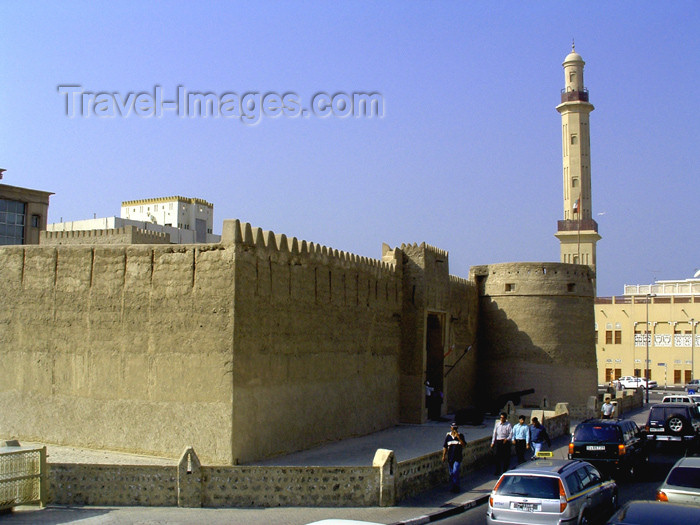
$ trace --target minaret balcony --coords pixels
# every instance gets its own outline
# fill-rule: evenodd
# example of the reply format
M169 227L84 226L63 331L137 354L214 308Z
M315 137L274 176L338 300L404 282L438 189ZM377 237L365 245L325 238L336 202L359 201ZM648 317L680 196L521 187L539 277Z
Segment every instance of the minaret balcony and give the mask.
M571 231L591 231L598 232L598 227L597 222L593 219L582 219L578 220L558 220L558 232Z
M574 101L578 101L589 102L589 94L586 88L582 91L566 91L562 88L561 95L561 101L562 103Z

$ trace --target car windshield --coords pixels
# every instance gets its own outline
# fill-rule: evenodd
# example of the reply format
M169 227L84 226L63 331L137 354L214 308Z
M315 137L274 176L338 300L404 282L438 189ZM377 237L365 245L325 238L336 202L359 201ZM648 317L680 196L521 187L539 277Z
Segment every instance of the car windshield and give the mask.
M671 485L680 486L697 489L700 489L700 468L694 468L681 466L672 469L667 479L666 483Z
M523 496L546 499L559 499L559 482L557 478L543 476L525 475L506 475L496 492L500 495L513 496Z
M575 430L574 437L574 441L590 441L594 442L619 441L619 429L617 426L609 425L579 425Z

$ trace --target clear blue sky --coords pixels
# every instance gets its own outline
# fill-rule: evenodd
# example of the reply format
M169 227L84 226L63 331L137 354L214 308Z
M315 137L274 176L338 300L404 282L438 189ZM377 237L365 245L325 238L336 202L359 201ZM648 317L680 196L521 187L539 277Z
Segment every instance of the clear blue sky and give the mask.
M373 258L380 258L382 241L392 246L423 241L450 252L450 273L466 277L471 265L516 261L559 261L556 221L563 218L560 117L555 109L564 80L561 64L575 37L576 49L586 61L585 82L596 110L591 115L593 214L603 238L598 244L598 295L621 295L623 285L691 277L700 264L698 166L700 146L700 3L693 1L661 2L232 2L0 2L0 167L7 169L3 183L55 192L50 205L49 222L119 215L121 201L175 195L202 198L214 204L216 234L225 218L238 218L260 227ZM166 110L161 117L66 117L66 97L57 90L58 85L80 85L84 91L117 93L121 98L161 86L165 99L174 99L179 85L191 92L295 93L305 108L316 93L378 92L384 99L383 118L277 116L251 125L234 118L184 118Z

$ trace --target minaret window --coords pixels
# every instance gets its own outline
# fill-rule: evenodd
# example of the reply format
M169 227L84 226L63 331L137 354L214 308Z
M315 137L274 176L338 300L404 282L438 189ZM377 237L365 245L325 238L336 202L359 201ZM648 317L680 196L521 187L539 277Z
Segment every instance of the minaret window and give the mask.
M576 78L576 73L574 72L570 72L569 77L569 81L570 83L574 83Z
M573 134L572 134L570 138L571 145L576 145L578 141L577 135Z

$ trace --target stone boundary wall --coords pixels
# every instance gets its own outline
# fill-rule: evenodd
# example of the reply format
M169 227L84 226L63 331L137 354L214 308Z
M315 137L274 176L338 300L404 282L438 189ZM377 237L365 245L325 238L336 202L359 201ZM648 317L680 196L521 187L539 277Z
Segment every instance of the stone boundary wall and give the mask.
M290 467L222 466L222 467L202 467L202 507L256 507L301 506L310 507L379 506L379 469L371 466L335 467Z
M177 483L177 466L125 465L102 465L67 463L49 463L48 468L48 503L56 505L86 505L97 506L101 505L122 506L178 506Z
M396 500L400 501L411 497L435 487L448 483L448 474L446 465L442 461L442 450L440 450L420 457L400 462L399 461L396 479ZM463 462L461 466L462 474L485 465L490 460L491 452L490 446L491 438L485 437L467 443L463 451Z
M447 470L441 459L442 450L396 464L392 451L379 450L377 456L384 458L384 463L375 459L374 466L291 467L285 466L201 466L193 450L189 447L182 456L178 465L166 466L142 465L101 465L77 463L56 463L48 465L48 503L56 505L94 505L207 507L216 508L296 506L317 507L351 507L392 506L403 500L447 482ZM490 438L486 437L468 443L464 452L463 473L484 465L490 458ZM382 476L383 468L390 475Z
M379 482L378 469L374 467L293 467L211 466L203 466L195 482L197 486L184 503L180 497L182 483L176 466L64 464L49 464L48 503L56 505L126 506L237 507L315 506L341 507L346 506L377 506L379 502ZM184 473L185 478L196 474Z
M351 507L392 506L403 500L447 483L448 477L441 450L416 458L396 463L392 451L378 449L373 466L290 467L286 466L201 466L193 448L187 448L178 465L168 466L134 465L102 465L67 463L48 464L48 500L49 504L206 507L216 508L296 506L321 507ZM463 453L462 474L484 466L491 460L490 436L467 442ZM544 419L544 425L552 439L569 434L569 414L538 410L531 413Z
M90 230L52 231L40 231L39 245L84 245L107 244L115 245L120 244L170 244L170 234L166 233L144 230L131 225L118 228Z

